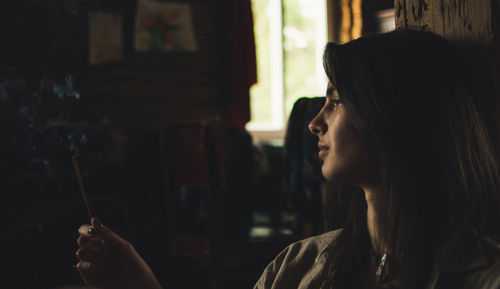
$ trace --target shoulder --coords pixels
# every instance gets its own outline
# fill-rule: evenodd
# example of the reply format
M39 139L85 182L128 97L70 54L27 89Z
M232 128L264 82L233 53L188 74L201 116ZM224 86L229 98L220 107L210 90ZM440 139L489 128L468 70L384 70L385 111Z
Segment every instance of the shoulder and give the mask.
M324 251L331 244L336 240L342 229L331 231L323 234L307 238L293 243L286 248L283 252L287 252L287 255L292 256L296 256L294 255L300 256L304 254L308 254L313 253L318 254Z
M326 260L326 250L337 238L341 231L341 229L320 235L301 240L291 244L280 253L276 257L265 269L261 277L254 288L260 289L269 288L302 288L298 285L304 282L305 279L309 283L319 282Z
M298 241L291 244L282 251L273 261L274 263L285 264L289 263L293 261L307 261L311 262L316 260L314 259L321 257L330 244L336 240L341 230L340 228L339 230L331 231L323 234Z
M489 262L488 266L483 269L477 271L474 277L478 279L476 284L484 284L484 288L489 288L500 289L500 244L498 241L488 237L483 237L483 241L482 243L484 252Z
M451 275L447 274L448 279L457 281L458 279L462 285L460 288L500 289L500 244L495 240L485 236L481 236L478 241L480 245L480 251L479 258L473 259L463 272L458 271ZM459 255L465 253L457 253Z

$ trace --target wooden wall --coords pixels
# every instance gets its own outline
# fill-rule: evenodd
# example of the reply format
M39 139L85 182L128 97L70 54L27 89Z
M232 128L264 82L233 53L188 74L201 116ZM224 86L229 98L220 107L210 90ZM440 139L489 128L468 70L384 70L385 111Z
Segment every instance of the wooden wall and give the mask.
M491 0L395 0L394 3L397 27L415 28L429 30L444 36L449 39L459 41L468 41L470 40L489 43L493 40L493 31L491 11Z
M339 44L345 43L351 40L361 37L378 33L378 21L375 16L375 12L393 8L393 0L362 1L358 0L327 0L328 39L330 41Z
M82 91L82 101L73 113L75 122L91 126L102 122L120 125L130 125L145 126L149 128L159 128L171 122L188 121L220 118L223 110L223 91L221 84L227 59L222 54L222 12L221 1L213 0L183 1L190 4L198 48L197 52L179 52L153 53L135 52L132 48L132 35L134 20L134 4L122 5L118 1L110 0L104 11L118 12L124 15L124 60L116 63L96 66L84 65L76 72L77 86Z

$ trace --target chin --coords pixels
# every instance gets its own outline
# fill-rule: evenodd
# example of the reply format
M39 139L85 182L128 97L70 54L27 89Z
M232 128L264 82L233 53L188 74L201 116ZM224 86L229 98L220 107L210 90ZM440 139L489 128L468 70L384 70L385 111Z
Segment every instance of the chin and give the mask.
M330 165L331 166L327 166L323 165L321 170L324 178L329 181L337 183L349 183L349 175L348 170L343 169L339 167Z
M332 167L323 165L321 170L322 172L323 177L327 180L330 181L338 182L339 176L339 175L338 171L333 168Z

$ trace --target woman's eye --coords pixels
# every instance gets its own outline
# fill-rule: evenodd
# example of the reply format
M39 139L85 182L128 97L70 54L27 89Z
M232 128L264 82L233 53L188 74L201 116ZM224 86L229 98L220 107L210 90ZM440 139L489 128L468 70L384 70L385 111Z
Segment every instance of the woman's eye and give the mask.
M329 98L328 103L329 103L329 107L333 109L337 108L342 102L343 100L339 98Z

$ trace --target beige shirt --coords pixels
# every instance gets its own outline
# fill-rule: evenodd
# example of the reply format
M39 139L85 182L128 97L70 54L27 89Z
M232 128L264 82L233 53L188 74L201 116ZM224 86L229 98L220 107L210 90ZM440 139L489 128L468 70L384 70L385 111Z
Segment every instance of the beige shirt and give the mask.
M427 289L442 289L446 288L461 289L500 289L500 246L492 240L485 238L480 242L472 238L461 237L454 246L446 246L446 250L439 258L430 283ZM327 246L333 242L341 230L337 230L299 241L290 245L285 249L267 266L262 275L253 289L322 289L326 289L323 278L328 256Z

